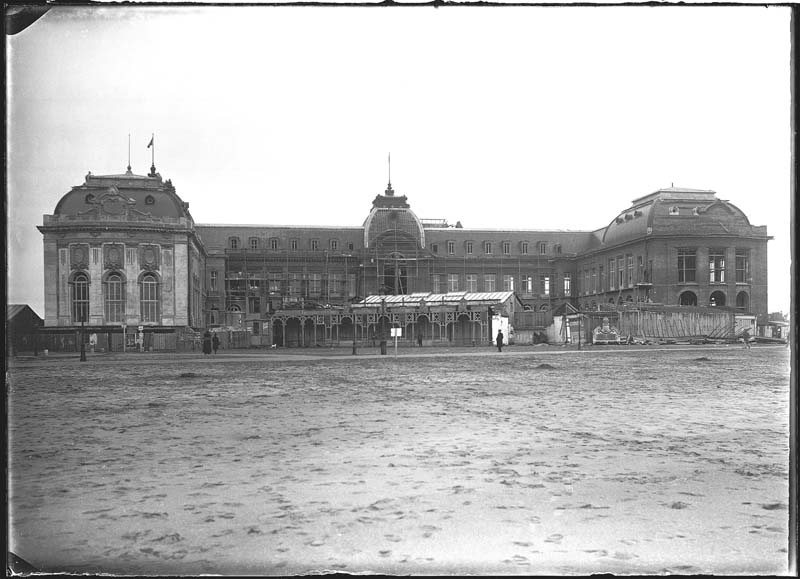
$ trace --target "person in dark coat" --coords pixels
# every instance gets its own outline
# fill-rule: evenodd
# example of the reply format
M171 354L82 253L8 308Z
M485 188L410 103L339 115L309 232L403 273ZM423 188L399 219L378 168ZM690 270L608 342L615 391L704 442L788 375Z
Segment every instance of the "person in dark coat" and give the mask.
M203 353L207 355L211 354L212 348L212 342L211 333L208 331L206 331L203 336L203 342L202 347Z
M500 351L501 353L503 344L504 336L501 330L499 330L496 339L496 343L499 353Z
M220 341L216 333L215 333L212 339L212 341L213 351L216 356L219 347L220 345Z

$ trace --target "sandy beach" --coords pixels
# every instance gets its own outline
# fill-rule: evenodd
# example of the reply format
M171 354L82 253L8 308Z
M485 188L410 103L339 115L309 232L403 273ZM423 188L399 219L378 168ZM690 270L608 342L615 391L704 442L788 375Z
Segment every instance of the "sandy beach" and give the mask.
M643 573L785 574L788 570L789 350L783 347L704 346L570 351L553 348L506 348L501 354L488 347L453 352L409 349L394 357L365 350L358 355L269 351L249 354L92 356L85 364L72 357L11 361L7 375L10 549L41 570L125 574L239 574L280 575L318 572L429 574L532 574Z

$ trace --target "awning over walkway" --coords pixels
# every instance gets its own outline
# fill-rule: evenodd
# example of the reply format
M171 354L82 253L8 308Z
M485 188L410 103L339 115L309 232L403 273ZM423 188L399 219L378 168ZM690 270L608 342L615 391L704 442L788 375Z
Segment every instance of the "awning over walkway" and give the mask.
M381 307L384 303L387 307L407 307L411 308L445 306L475 306L508 305L513 311L517 305L522 305L515 293L509 292L459 292L437 293L417 293L402 295L370 295L360 302L352 305L353 309Z

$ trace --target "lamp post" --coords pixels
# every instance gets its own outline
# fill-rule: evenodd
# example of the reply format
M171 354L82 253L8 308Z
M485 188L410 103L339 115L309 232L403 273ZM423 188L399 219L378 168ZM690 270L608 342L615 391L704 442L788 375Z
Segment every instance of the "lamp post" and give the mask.
M357 355L357 351L356 332L357 328L356 323L356 315L351 305L350 309L352 318L353 335L352 350L352 355Z
M87 362L85 347L85 316L82 316L81 323L81 332L80 355L80 362Z

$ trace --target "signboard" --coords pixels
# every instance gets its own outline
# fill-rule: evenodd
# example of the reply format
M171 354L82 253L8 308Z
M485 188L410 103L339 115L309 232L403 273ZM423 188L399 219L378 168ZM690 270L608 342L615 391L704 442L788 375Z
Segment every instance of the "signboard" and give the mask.
M402 328L391 328L391 337L402 337Z

